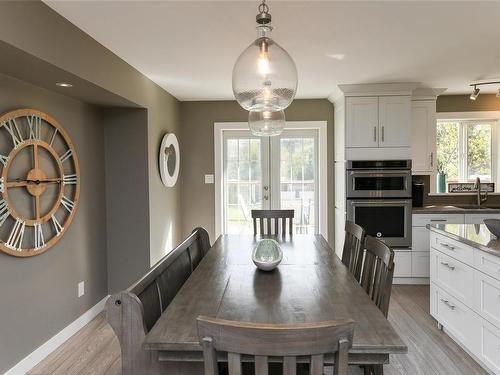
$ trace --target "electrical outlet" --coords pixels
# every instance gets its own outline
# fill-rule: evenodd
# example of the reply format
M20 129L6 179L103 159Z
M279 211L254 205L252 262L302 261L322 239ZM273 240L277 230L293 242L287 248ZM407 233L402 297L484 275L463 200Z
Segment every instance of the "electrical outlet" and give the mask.
M85 286L84 281L82 281L78 283L78 296L79 298L83 296L85 293Z

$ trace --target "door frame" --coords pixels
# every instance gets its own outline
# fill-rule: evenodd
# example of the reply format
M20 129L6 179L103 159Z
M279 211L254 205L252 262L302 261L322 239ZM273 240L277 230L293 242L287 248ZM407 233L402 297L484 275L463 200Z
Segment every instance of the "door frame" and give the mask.
M285 129L290 130L310 129L318 131L318 213L319 221L318 225L319 233L328 241L328 216L327 151L327 121L287 121ZM215 234L217 238L222 232L223 223L222 221L223 203L224 205L223 194L224 185L223 180L223 135L224 131L240 130L248 130L248 122L214 122L214 161L215 205Z

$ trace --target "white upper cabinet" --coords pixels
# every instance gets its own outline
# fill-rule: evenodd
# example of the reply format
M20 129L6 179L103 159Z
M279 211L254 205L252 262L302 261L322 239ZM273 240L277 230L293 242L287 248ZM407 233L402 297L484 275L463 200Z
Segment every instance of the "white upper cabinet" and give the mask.
M411 143L411 96L381 96L379 99L378 111L379 109L379 147L410 147Z
M412 129L411 133L412 155L412 169L414 173L430 174L435 172L436 156L436 100L417 100L412 102Z
M378 97L348 97L346 100L346 127L345 131L346 143L346 147L378 147L378 118L379 116Z
M370 97L346 97L346 147L351 148L378 148L401 147L410 147L411 129L411 96L372 96Z

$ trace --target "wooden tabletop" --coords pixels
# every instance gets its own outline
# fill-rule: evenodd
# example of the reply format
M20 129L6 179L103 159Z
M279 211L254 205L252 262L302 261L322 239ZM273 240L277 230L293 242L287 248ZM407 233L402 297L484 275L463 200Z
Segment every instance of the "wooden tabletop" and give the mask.
M251 259L251 253L258 240L253 236L224 235L220 237L148 334L144 343L145 350L201 352L198 342L196 319L200 314L225 319L261 323L277 323L314 322L350 318L356 321L355 331L351 353L380 354L407 353L407 347L387 320L351 275L321 235L295 235L291 238L279 239L284 255L282 262L276 270L267 273L257 270Z

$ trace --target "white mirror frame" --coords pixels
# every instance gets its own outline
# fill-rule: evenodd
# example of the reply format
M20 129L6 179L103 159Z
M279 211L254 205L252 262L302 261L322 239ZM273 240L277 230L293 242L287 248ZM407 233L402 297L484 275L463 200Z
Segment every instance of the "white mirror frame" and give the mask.
M161 143L159 155L159 167L160 171L161 179L163 183L166 187L173 187L176 183L178 178L180 167L180 153L178 140L174 133L168 133L164 135ZM168 159L169 155L164 151L171 146L173 147L176 159L175 160L175 167L173 173L169 175L168 166Z

